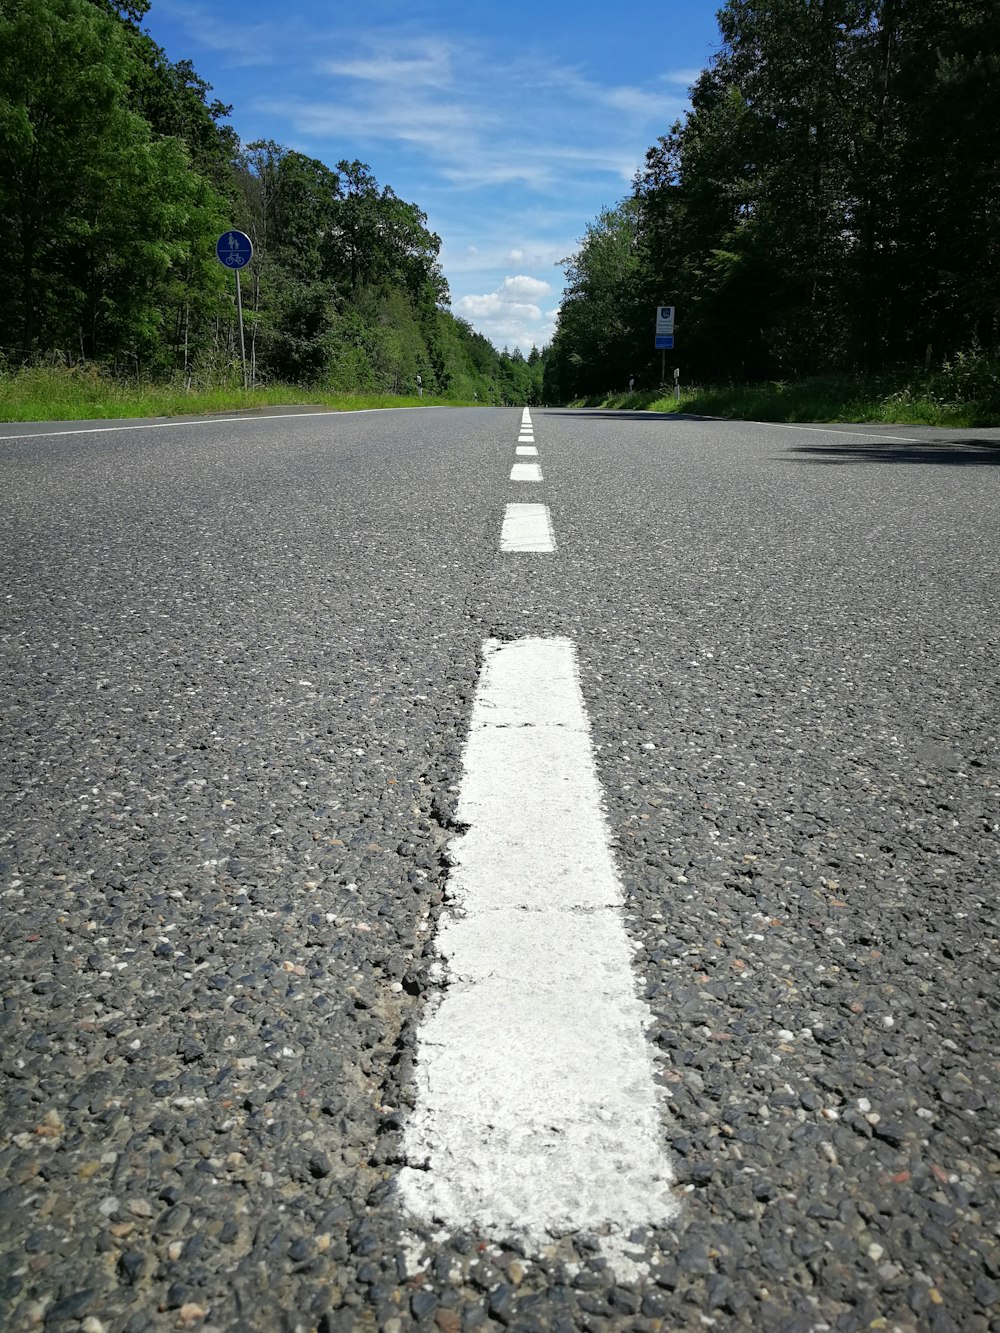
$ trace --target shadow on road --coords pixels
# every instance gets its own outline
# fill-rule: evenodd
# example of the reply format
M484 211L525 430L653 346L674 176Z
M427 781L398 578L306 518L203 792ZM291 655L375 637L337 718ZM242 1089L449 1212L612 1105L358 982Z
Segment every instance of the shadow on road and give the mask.
M908 429L922 430L928 428L889 423L873 423L871 440L860 444L856 438L866 430L863 423L843 427L844 442L835 441L838 427L824 425L813 428L804 423L775 423L776 425L793 424L805 431L812 429L826 433L828 437L821 443L795 445L779 456L780 461L818 465L838 465L868 463L915 463L945 465L1000 465L1000 435L990 429L990 438L964 435L949 438L944 429L932 439L900 442L877 438L880 431L904 432ZM769 423L761 421L743 422L737 418L729 419L690 413L656 412L641 410L590 408L563 409L539 408L547 416L598 418L606 422L653 423L717 422L724 421L728 424L747 424L765 428Z
M905 443L875 442L864 444L851 443L835 444L828 441L821 444L796 446L788 452L800 456L795 458L784 457L784 461L813 464L906 463L946 465L1000 465L1000 440L979 438L939 439L922 443L913 442Z

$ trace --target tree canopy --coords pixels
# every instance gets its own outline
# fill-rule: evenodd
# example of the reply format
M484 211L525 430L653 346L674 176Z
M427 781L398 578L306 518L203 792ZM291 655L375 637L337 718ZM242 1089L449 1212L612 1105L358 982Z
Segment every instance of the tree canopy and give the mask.
M9 260L0 272L0 364L24 364L44 357L96 360L116 372L210 378L230 374L237 358L233 279L215 260L215 240L227 228L244 230L255 244L254 262L242 276L252 374L256 382L275 380L353 390L411 393L419 381L426 390L488 401L538 401L542 366L497 350L449 311L449 293L438 259L441 244L421 209L378 182L367 163L343 160L332 167L265 139L243 146L228 121L233 109L218 101L187 59L173 62L140 27L148 0L0 0L0 241Z
M589 227L567 268L568 288L548 363L546 395L559 398L625 384L632 372L648 383L659 378L660 357L653 348L654 308L667 303L677 307L677 354L692 377L748 379L847 370L877 371L977 347L996 352L1000 337L1000 10L992 0L729 0L719 12L721 49L693 86L690 112L650 148L631 197ZM619 264L621 280L608 282L610 255L629 236L632 262Z

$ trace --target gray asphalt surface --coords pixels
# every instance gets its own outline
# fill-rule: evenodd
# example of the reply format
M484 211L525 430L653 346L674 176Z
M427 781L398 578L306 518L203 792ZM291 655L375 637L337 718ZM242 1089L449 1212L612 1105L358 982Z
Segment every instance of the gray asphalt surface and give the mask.
M1000 1330L1000 1017L998 993L1000 433L903 427L804 429L640 415L533 410L543 484L509 483L520 408L280 418L28 439L38 428L0 426L3 503L2 1123L0 1127L0 1327L118 1333L167 1330L542 1329ZM447 888L446 851L482 640L562 633L576 641L642 990L649 1004L681 1209L672 1227L633 1235L649 1276L618 1282L586 1235L525 1256L511 1237L428 1236L430 1266L417 1270L393 1194L418 1022L432 990L433 925ZM505 502L532 498L549 504L559 550L551 555L500 555L497 542Z

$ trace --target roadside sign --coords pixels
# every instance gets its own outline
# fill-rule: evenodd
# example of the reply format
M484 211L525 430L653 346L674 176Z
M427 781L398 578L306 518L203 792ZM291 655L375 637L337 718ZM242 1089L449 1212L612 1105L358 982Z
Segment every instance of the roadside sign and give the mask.
M674 346L674 332L675 306L657 306L656 314L655 350L672 350Z
M657 308L656 325L656 334L659 336L672 336L674 331L675 307L671 306L661 306Z
M219 237L216 247L217 256L220 262L229 269L237 270L241 269L249 263L253 254L253 247L250 238L242 231L230 230Z
M240 231L230 230L219 237L216 246L217 257L223 265L234 272L244 387L248 388L248 382L240 275L240 270L249 263L253 255L253 246L249 236Z

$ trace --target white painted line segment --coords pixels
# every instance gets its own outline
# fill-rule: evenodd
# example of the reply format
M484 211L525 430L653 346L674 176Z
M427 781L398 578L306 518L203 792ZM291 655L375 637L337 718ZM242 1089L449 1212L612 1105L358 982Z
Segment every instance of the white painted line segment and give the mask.
M802 430L857 437L875 441L884 440L895 442L922 443L930 443L909 437L899 437L869 432L837 429L830 427L815 426L799 423L763 422L751 423L769 426L777 426L785 429Z
M218 416L207 418L174 418L164 421L141 422L124 425L109 425L61 430L50 430L10 435L0 435L1 442L48 437L76 435L88 433L104 433L195 426L288 420L294 418L306 420L327 416L347 418L355 416L386 412L440 410L436 404L406 409L396 408L336 410L308 412L264 414L251 416Z
M516 454L519 456L537 456L538 452L537 448L532 445L518 445L516 448Z
M466 749L457 817L468 829L450 843L449 906L440 923L438 946L448 983L419 1030L416 1068L417 1103L404 1132L405 1167L398 1178L401 1203L413 1217L496 1239L515 1236L540 1249L551 1237L583 1230L596 1234L611 1265L621 1262L627 1236L637 1226L660 1226L676 1212L671 1165L665 1153L651 1047L644 1034L652 1017L636 991L632 946L621 915L624 897L611 854L574 647L569 639L526 638L506 645L487 640Z
M518 437L518 443L533 443L535 438L533 432L522 432Z
M500 549L504 552L555 552L556 544L549 509L543 504L510 503L506 506L501 533Z
M539 464L525 463L515 463L512 467L509 480L528 482L541 482L543 478Z

